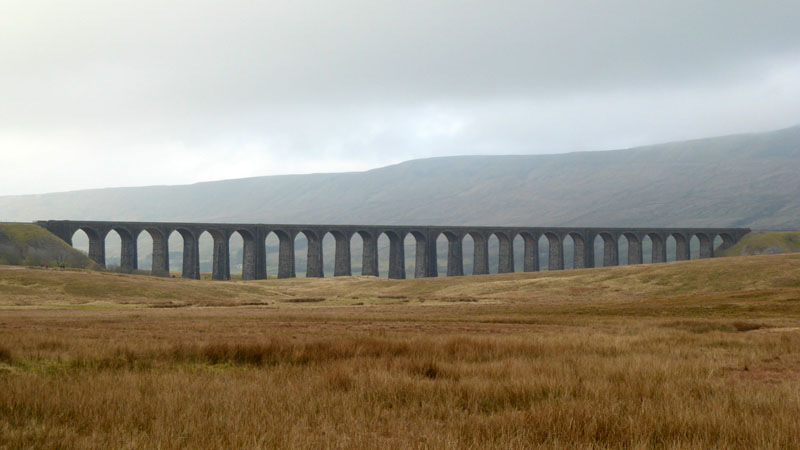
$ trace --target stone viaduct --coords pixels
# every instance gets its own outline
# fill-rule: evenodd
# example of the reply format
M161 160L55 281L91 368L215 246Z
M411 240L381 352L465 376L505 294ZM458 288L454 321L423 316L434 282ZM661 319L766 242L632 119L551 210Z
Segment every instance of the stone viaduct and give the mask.
M721 236L723 249L733 245L751 230L742 228L575 228L553 227L417 226L303 225L84 221L49 220L36 222L71 245L73 233L82 229L89 238L89 256L100 265L105 265L105 238L112 229L121 237L121 267L130 270L137 269L137 237L145 230L153 239L152 274L166 277L170 273L168 239L171 233L177 232L184 238L182 277L200 279L198 237L207 231L213 239L213 259L212 278L216 280L230 280L230 262L229 239L233 233L238 233L244 242L242 278L246 280L263 279L267 277L265 240L271 232L279 238L278 278L295 278L295 237L301 232L308 240L306 277L324 277L322 241L325 234L331 234L335 240L334 276L351 276L351 236L359 233L363 243L362 275L378 276L378 239L382 234L389 238L389 278L400 279L406 278L404 244L407 235L412 235L416 242L415 277L438 277L436 239L442 234L448 239L447 262L447 277L464 275L462 245L463 238L469 234L474 243L473 274L489 274L488 240L493 234L499 241L498 273L514 272L513 239L520 235L524 242L523 272L539 271L539 240L543 235L549 243L548 270L564 269L564 241L568 236L573 240L574 268L594 268L595 238L601 236L603 243L603 266L619 265L618 239L623 236L628 240L628 264L641 264L643 260L642 243L646 236L652 241L652 263L667 262L667 238L672 236L676 244L675 260L690 259L690 240L696 236L699 241L700 258L714 257L714 240Z

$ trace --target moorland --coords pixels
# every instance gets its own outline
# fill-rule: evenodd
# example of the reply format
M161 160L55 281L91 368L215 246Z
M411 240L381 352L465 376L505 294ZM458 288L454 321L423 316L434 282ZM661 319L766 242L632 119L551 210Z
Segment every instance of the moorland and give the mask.
M800 437L800 257L797 253L565 271L411 280L388 280L365 277L215 282L78 270L0 267L0 448L437 448L793 448Z

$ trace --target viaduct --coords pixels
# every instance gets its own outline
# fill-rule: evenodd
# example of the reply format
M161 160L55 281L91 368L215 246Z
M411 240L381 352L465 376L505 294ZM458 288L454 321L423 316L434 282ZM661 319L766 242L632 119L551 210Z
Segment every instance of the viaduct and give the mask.
M242 278L248 281L267 278L265 239L272 232L279 238L278 278L295 278L294 244L296 235L302 233L308 239L307 277L324 277L322 242L324 236L329 233L335 240L335 255L334 276L351 276L350 240L355 233L359 234L363 243L362 275L378 276L378 238L383 234L390 240L388 278L401 279L406 278L404 247L405 237L410 234L416 241L415 277L438 277L436 239L442 234L448 239L447 262L447 276L463 276L462 240L468 234L474 241L473 274L489 274L488 240L493 234L499 241L498 273L514 272L513 239L520 235L524 242L523 270L527 272L539 271L539 240L543 235L549 243L548 270L564 269L564 241L568 236L573 240L574 268L594 268L594 241L599 235L603 242L603 266L619 265L618 239L623 236L628 240L628 264L641 264L643 260L642 240L648 236L652 243L652 263L667 262L667 238L672 236L676 244L675 260L688 260L690 256L690 240L696 236L699 241L700 258L714 257L714 239L722 237L722 250L733 245L751 230L744 228L591 228L451 226L304 225L193 223L51 220L35 222L71 245L73 233L82 229L89 238L89 257L101 265L105 266L105 238L112 229L121 237L121 267L130 270L137 269L137 237L145 230L153 239L152 274L166 277L170 273L168 239L171 233L177 232L184 238L182 277L200 279L198 241L202 232L208 232L213 239L213 261L212 278L216 280L230 280L230 262L229 239L233 233L239 233L244 243Z

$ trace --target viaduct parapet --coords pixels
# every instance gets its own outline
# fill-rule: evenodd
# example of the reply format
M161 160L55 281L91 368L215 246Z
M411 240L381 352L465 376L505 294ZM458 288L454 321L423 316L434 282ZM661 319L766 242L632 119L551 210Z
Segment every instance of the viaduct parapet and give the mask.
M468 234L474 242L473 275L489 274L489 238L495 235L499 243L498 273L514 272L513 240L519 235L524 241L523 272L539 271L539 240L543 235L549 244L547 270L560 270L564 268L564 241L568 236L573 242L574 268L590 268L595 266L595 238L601 237L603 244L603 266L619 265L618 241L623 235L628 243L628 264L644 263L642 241L648 237L652 244L652 263L667 262L667 239L672 236L676 243L675 260L690 259L690 239L698 237L700 258L714 257L714 241L719 236L722 241L721 250L731 246L751 230L744 228L606 228L444 226L318 225L239 224L150 222L84 221L50 220L35 222L71 245L74 233L82 229L89 238L89 257L105 267L105 238L112 229L121 237L121 268L128 270L137 270L137 238L144 231L151 236L153 244L152 274L166 277L170 273L168 239L174 231L183 237L182 277L200 279L198 237L207 231L213 239L213 259L212 278L216 280L230 280L230 262L229 239L235 232L240 235L244 243L242 278L246 280L267 279L266 238L271 233L279 238L278 278L295 278L295 237L302 232L308 240L306 277L324 277L322 240L329 233L335 240L335 259L333 276L351 276L351 237L359 233L363 243L361 275L378 276L378 238L383 234L389 239L389 259L388 278L406 279L404 244L406 236L412 235L416 243L415 277L438 277L436 240L443 234L447 239L447 277L464 275L462 241Z

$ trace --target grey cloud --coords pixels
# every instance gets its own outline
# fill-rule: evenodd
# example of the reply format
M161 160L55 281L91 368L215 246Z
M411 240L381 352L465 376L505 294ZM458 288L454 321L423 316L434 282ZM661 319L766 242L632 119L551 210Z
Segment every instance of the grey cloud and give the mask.
M800 113L800 92L796 89L800 56L800 3L793 1L468 1L431 0L406 2L322 1L46 2L6 1L0 26L0 152L32 151L63 161L93 158L104 161L111 175L92 183L128 184L195 181L206 172L151 171L148 177L133 174L148 166L140 161L135 172L116 160L127 152L171 159L192 155L201 166L229 164L231 174L252 160L251 174L368 167L408 158L463 153L508 153L586 150L792 125ZM29 189L18 182L0 185L0 193ZM57 186L89 186L63 178ZM12 179L27 169L0 174Z

